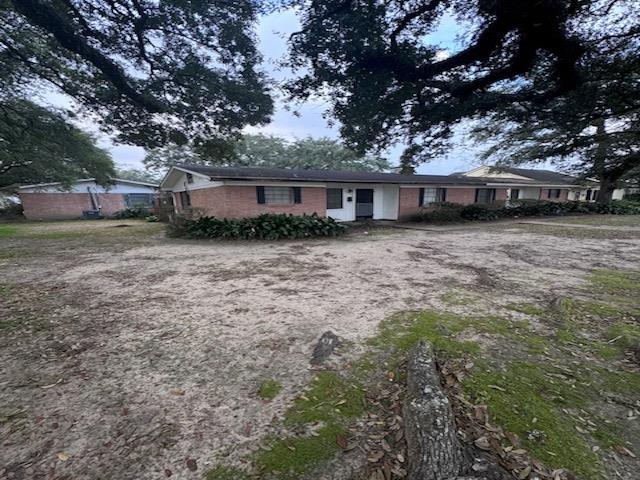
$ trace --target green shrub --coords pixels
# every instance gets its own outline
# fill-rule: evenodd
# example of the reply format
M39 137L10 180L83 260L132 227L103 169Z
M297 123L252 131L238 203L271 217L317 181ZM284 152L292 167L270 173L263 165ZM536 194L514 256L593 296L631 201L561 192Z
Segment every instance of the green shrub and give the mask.
M13 220L23 218L23 209L22 204L18 203L8 203L4 205L0 205L0 218L7 220Z
M640 215L640 203L626 200L614 200L607 204L591 203L575 201L559 202L521 200L508 206L474 204L465 206L445 203L426 208L411 219L415 221L441 222L467 220L472 221L490 221L505 218L512 218L536 216L558 216L572 214L603 214L626 215Z
M150 216L150 212L147 208L139 207L133 208L127 208L119 211L114 214L114 218L119 219L139 219L146 218Z
M172 223L169 233L174 236L182 236L192 238L201 238L277 240L329 236L336 236L345 232L346 228L331 218L324 218L315 214L309 215L296 216L288 214L264 214L254 218L232 219L221 219L214 217L204 217L193 219L176 218Z
M144 218L148 222L157 222L159 221L159 217L155 215L150 215Z
M459 204L444 202L436 203L424 208L410 220L417 221L439 223L454 222L463 220L460 213L464 206Z

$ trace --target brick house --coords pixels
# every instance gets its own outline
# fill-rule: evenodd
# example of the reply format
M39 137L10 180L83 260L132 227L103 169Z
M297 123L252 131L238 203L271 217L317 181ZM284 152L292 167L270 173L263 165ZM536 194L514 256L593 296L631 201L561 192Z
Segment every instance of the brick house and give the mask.
M111 186L105 187L97 184L94 179L82 179L75 182L71 187L65 188L59 183L51 183L21 186L18 190L18 195L23 207L25 217L30 220L44 220L73 219L85 217L92 213L102 216L112 216L118 211L134 207L145 207L152 208L155 204L159 187L150 183L119 179L113 179Z
M296 170L248 167L219 167L195 165L180 165L171 168L161 183L161 190L170 195L176 212L192 209L209 216L236 218L256 216L263 213L317 214L343 221L351 221L361 218L393 220L407 218L434 203L446 201L461 204L507 204L516 200L533 199L552 201L566 201L573 192L582 190L584 186L576 185L574 177L547 171L545 179L531 178L515 173L501 175L488 169L480 176L476 170L449 175L404 175L389 173Z

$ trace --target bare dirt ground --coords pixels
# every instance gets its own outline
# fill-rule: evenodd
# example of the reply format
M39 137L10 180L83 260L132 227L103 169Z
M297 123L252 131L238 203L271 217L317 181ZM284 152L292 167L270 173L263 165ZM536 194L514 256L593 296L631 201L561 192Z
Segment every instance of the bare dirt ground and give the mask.
M133 222L101 221L18 226L0 239L0 317L0 478L113 479L199 478L222 457L239 463L247 452L257 449L276 421L314 374L308 363L317 338L328 329L352 343L349 355L357 355L382 320L397 311L451 307L446 296L459 291L471 292L487 305L539 301L584 287L586 274L598 268L640 271L640 233L572 231L556 227L507 225L481 230L438 232L387 229L358 232L342 239L253 243L196 242L165 238L158 225ZM272 401L261 400L257 392L263 381L272 379L283 385L283 391ZM461 301L455 308L462 313L472 313L475 306Z

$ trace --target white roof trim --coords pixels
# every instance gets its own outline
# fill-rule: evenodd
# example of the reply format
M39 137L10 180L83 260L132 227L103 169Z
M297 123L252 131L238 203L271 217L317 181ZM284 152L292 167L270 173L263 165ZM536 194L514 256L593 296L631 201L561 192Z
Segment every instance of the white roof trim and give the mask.
M171 166L160 182L159 184L159 188L164 189L162 186L171 173L175 171L179 171L191 174L200 177L205 178L211 181L211 177L208 175L189 170L181 167L175 166Z

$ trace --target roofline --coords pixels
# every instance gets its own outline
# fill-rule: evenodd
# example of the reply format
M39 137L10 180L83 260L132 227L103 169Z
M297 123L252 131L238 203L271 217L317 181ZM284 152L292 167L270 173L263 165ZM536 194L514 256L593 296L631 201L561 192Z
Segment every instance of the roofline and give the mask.
M172 165L161 180L158 185L159 188L162 188L163 183L174 170L177 170L194 175L196 175L211 180L211 176L196 172L183 167Z
M155 184L147 182L138 181L125 179L114 178L110 179L115 183L126 183L140 185L148 186L156 188L159 188L159 184ZM47 182L49 183L44 183L25 185L19 186L18 189L34 188L41 187L45 187L58 185L62 185L62 182ZM95 182L95 178L84 178L82 179L77 179L72 183Z

